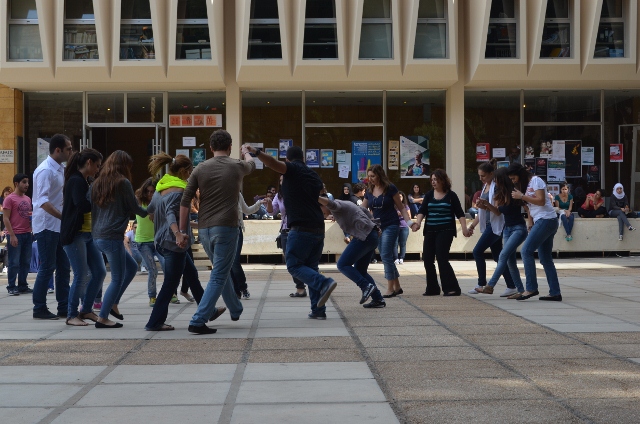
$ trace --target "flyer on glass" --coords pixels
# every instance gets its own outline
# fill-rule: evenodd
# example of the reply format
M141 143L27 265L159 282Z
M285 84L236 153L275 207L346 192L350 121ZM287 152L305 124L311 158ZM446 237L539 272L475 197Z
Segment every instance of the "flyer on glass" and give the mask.
M421 136L400 136L400 174L402 178L415 177L428 178L430 174L430 159L429 138Z

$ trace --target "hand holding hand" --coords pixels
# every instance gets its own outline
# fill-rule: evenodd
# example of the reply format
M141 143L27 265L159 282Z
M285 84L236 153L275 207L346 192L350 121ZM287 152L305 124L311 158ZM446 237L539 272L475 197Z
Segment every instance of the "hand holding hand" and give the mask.
M176 244L181 248L185 248L187 243L188 238L187 235L180 232L179 232L177 233L176 234Z
M463 236L467 238L471 236L472 233L465 227L462 227L462 230Z
M473 235L474 231L474 229L470 226L468 227L467 228L467 234L469 234L464 236L466 237L471 237ZM464 235L464 232L463 233Z
M414 222L411 226L411 228L413 232L417 232L421 227L421 224L416 222Z

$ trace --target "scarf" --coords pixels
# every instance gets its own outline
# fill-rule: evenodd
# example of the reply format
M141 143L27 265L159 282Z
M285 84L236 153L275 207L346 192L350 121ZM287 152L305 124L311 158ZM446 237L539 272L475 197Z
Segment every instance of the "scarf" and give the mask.
M160 192L169 188L176 188L174 187L185 189L186 187L186 181L174 176L168 175L170 174L165 174L156 185L156 190Z
M613 189L613 194L618 200L622 200L625 196L623 185L619 183L616 183ZM621 194L618 194L616 190L619 187L623 189Z

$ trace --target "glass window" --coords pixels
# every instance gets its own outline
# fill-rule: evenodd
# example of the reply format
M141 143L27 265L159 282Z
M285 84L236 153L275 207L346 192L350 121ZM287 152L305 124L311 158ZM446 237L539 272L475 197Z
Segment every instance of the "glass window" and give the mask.
M540 58L568 58L572 57L571 46L571 16L569 0L548 0L547 5L541 45Z
M277 0L252 0L251 3L247 59L282 59L281 41L280 32Z
M306 113L306 123L383 123L382 91L334 92L320 92L308 91L305 93Z
M391 4L390 0L364 0L359 52L359 59L393 59L393 46L392 27Z
M9 29L8 56L8 61L42 61L43 57L40 37L36 4L35 0L10 0L9 5L9 14L8 25Z
M99 57L94 13L92 0L65 0L64 41L64 60L97 60Z
M305 14L305 27L303 51L303 59L338 59L337 34L335 0L307 0Z
M177 22L176 59L211 59L211 51L210 36L207 16L206 0L178 0Z
M243 142L250 142L263 143L264 149L278 149L280 140L292 140L293 145L302 146L302 107L301 92L281 92L243 91L242 96L242 128ZM276 172L265 167L265 169L255 171L244 178L243 183L243 194L248 205L254 205L254 196L264 194L268 185L278 186L279 176Z
M25 140L23 156L25 160L25 167L19 171L31 174L38 165L38 139L50 139L54 134L63 133L71 139L74 150L79 149L83 135L83 94L79 92L56 93L34 92L24 92L24 118Z
M476 156L476 148L479 143L488 143L491 157L494 157L492 149L499 148L504 149L504 156L496 156L497 161L520 162L522 157L520 150L520 91L465 91L465 180L466 194L472 198L475 192L481 189L482 184L479 180L477 170L478 164ZM465 210L472 206L468 204Z
M387 125L387 151L391 156L391 142L399 142L399 149L397 163L398 169L389 169L387 173L399 190L409 194L413 185L417 183L423 192L428 191L428 182L429 172L438 168L446 169L446 148L445 141L446 137L445 114L445 91L387 91L386 121ZM420 153L423 166L419 167L415 166L416 151ZM393 159L390 155L387 160L389 165L393 164Z
M124 123L124 93L97 93L95 94L87 94L88 114L88 123Z
M526 90L524 98L524 122L600 122L600 91L556 90Z
M622 0L603 0L600 20L594 53L594 57L625 57L625 28L624 9Z
M420 0L418 14L418 21L416 31L416 38L414 48L414 59L447 58L447 15L446 6L447 4L445 0Z
M127 123L163 123L163 97L162 93L127 93Z
M149 0L130 0L121 2L120 48L119 60L151 60L155 59L155 51L153 30Z
M515 0L492 0L487 37L487 41L485 53L485 58L518 58L518 45L517 4Z

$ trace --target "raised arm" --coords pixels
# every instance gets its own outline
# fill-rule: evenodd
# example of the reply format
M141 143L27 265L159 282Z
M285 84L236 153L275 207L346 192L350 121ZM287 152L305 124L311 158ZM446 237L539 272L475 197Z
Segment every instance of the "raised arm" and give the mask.
M287 169L285 162L280 161L273 157L264 153L260 150L253 147L248 144L242 145L242 148L253 154L257 153L256 157L262 161L264 165L280 174L285 174Z

